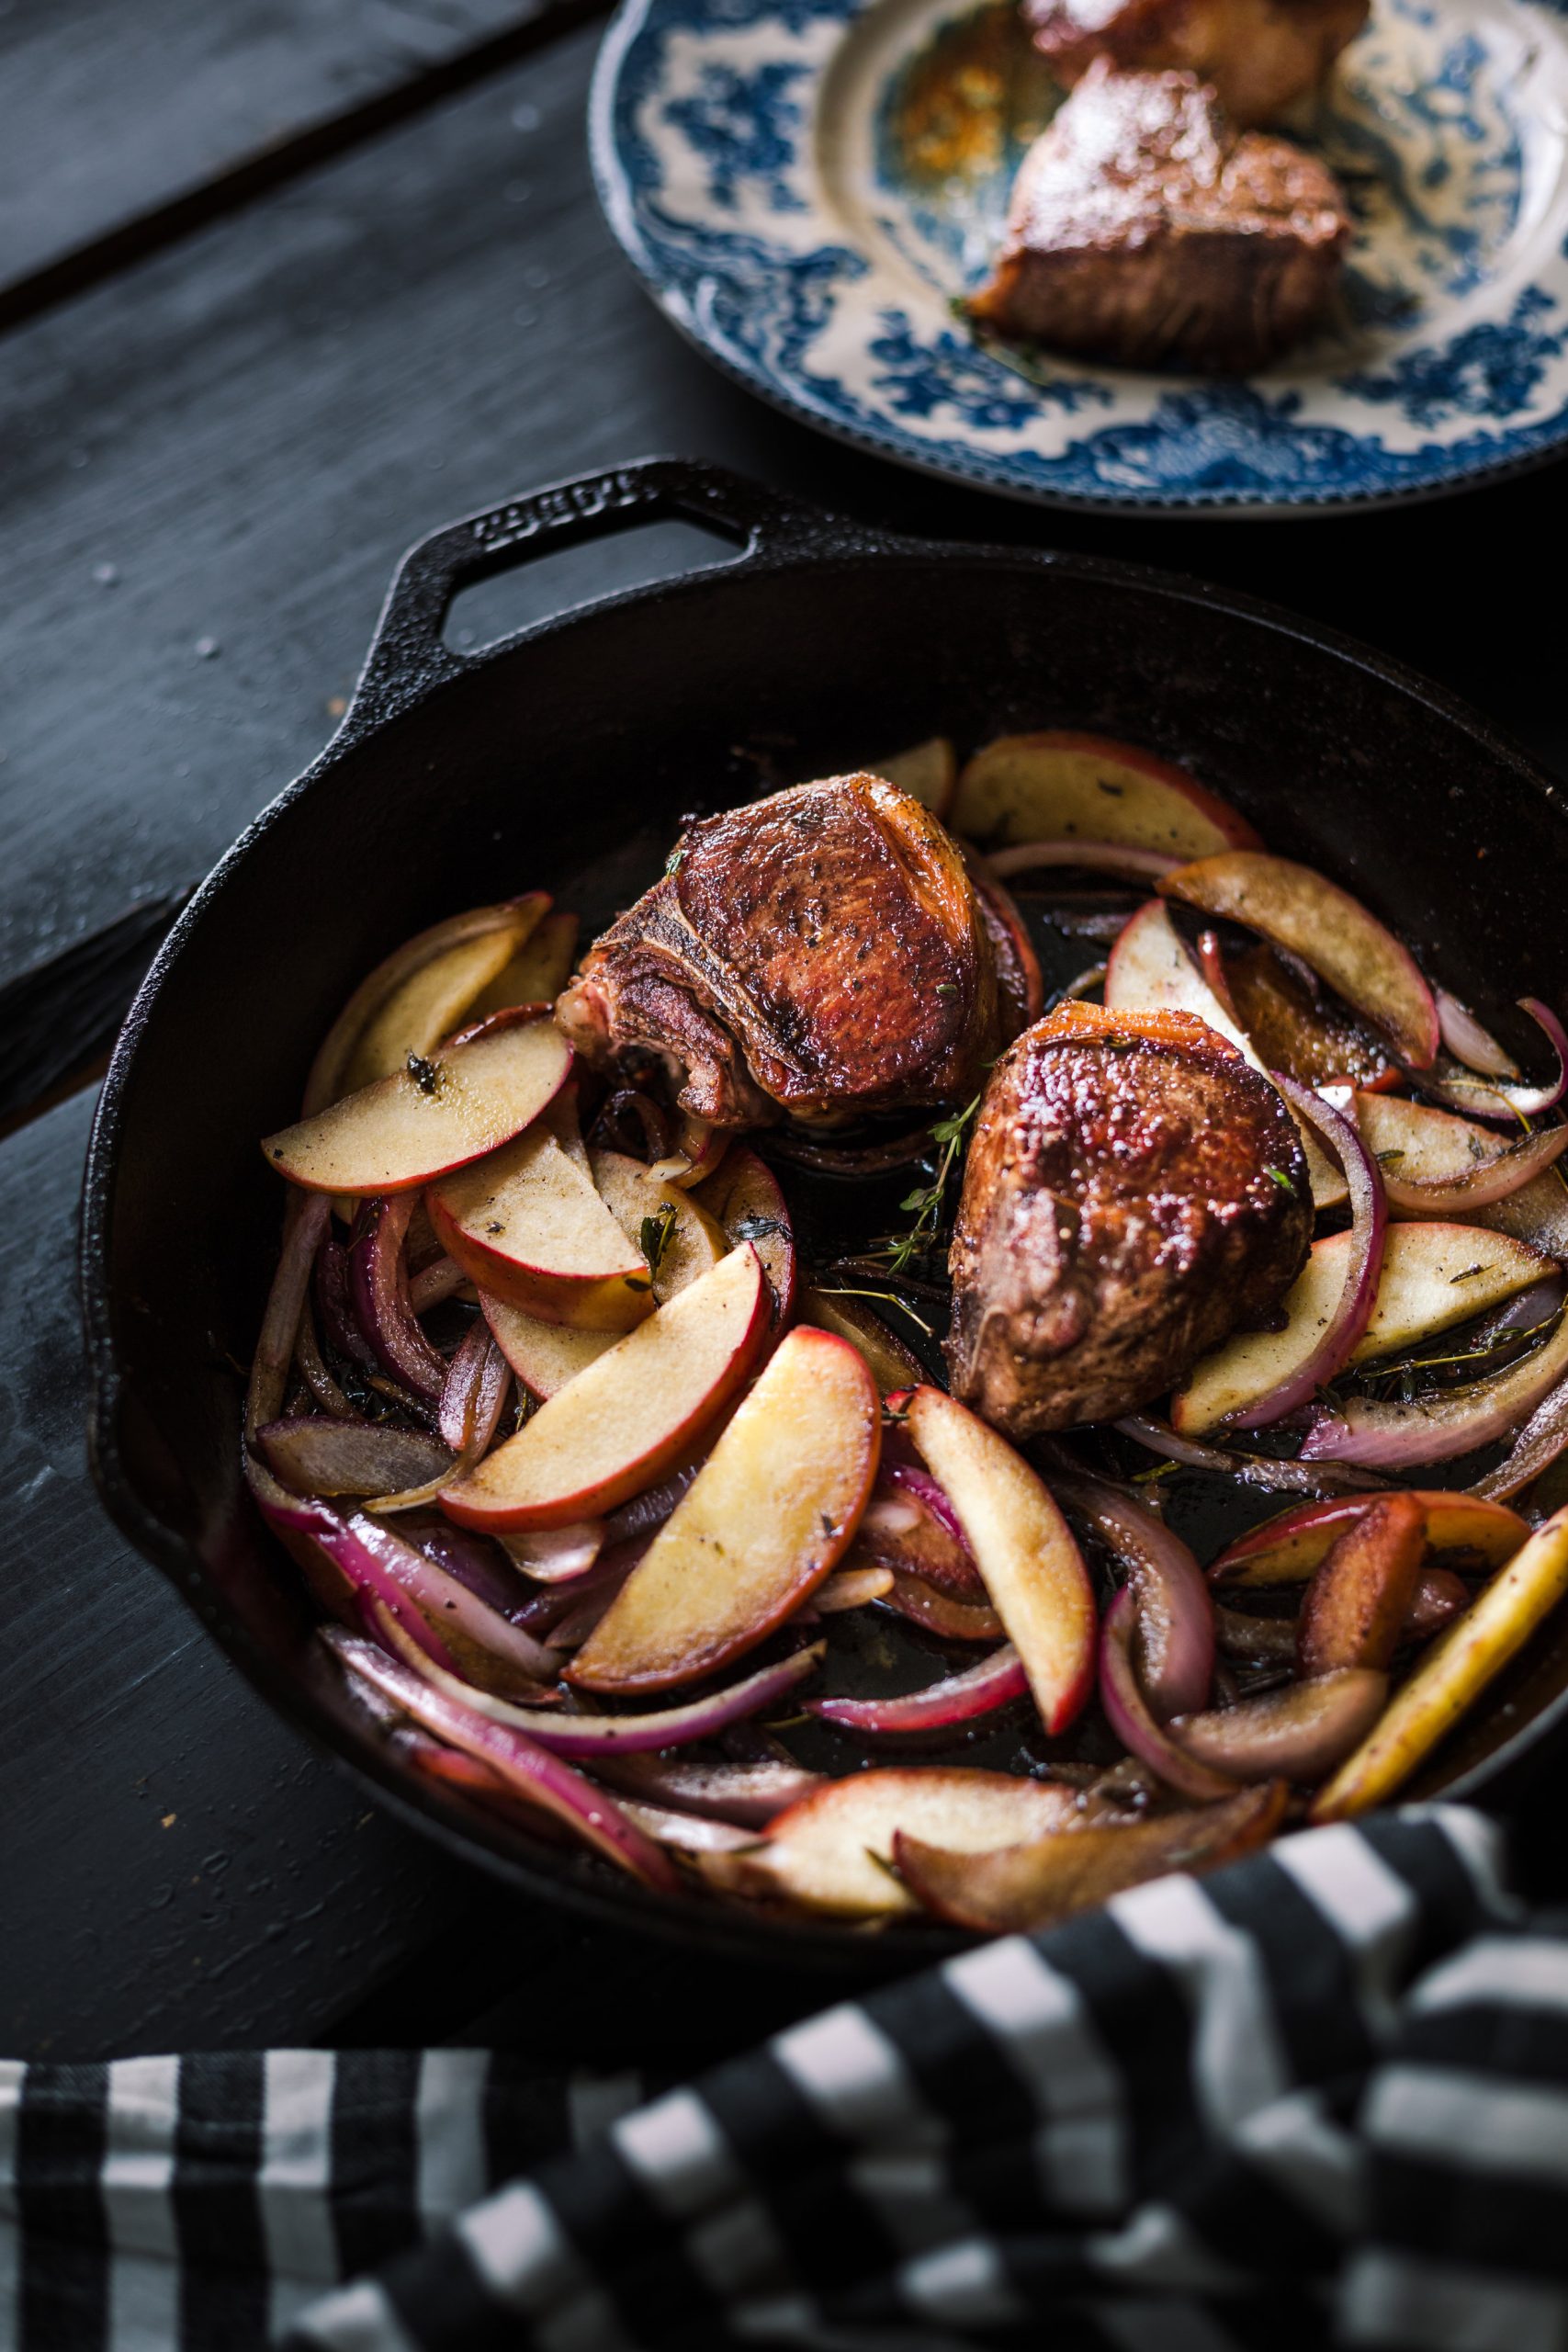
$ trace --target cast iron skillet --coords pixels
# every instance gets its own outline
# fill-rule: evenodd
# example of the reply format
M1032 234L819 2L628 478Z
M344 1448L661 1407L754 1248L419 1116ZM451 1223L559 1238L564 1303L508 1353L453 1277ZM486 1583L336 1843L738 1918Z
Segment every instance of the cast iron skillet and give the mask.
M443 530L414 548L397 574L353 705L331 747L266 809L220 864L176 923L131 1009L104 1088L86 1171L82 1262L96 1476L107 1508L132 1542L175 1582L241 1669L290 1721L329 1747L426 1834L529 1891L739 1956L874 1966L956 1940L924 1926L870 1939L822 1925L781 1925L643 1890L592 1859L547 1849L434 1791L368 1736L313 1641L295 1577L248 1502L238 1456L243 1384L276 1249L281 1203L255 1138L293 1117L313 1046L352 986L398 941L451 910L542 884L596 927L650 878L684 811L751 797L778 776L837 772L939 731L971 745L1000 731L1053 724L1138 740L1187 763L1255 819L1273 848L1322 865L1395 923L1430 969L1493 1020L1526 990L1561 1002L1568 985L1561 886L1568 819L1529 760L1439 688L1288 614L1156 572L1050 552L926 543L873 533L701 465L658 459L532 493ZM443 645L442 624L456 590L546 549L663 516L695 520L735 543L734 560L566 614L468 658ZM1568 1718L1568 1628L1558 1623L1443 1757L1430 1787L1490 1797Z

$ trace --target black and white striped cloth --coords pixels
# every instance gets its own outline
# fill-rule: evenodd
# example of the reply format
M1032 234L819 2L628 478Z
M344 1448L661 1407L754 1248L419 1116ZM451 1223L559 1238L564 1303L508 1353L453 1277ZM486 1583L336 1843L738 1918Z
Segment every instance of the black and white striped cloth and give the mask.
M1431 1807L1301 1835L1202 1883L1167 1878L1045 1937L1000 1940L798 2026L688 2086L541 2082L536 2064L468 2052L136 2058L104 2066L0 2065L0 2346L29 2352L244 2352L282 2339L292 2352L716 2352L761 2345L840 2352L1231 2352L1341 2345L1408 2352L1568 2352L1568 1923L1529 1918L1504 1891L1495 1827L1470 1811Z

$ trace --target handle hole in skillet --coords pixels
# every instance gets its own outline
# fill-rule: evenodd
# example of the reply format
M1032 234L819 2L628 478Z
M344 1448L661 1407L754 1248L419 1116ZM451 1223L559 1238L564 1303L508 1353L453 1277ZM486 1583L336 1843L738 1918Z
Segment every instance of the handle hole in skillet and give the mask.
M497 640L569 608L615 593L736 560L742 548L732 537L683 520L654 519L643 524L619 523L612 534L551 549L547 543L523 565L462 589L453 600L443 631L445 643L456 652L473 654Z

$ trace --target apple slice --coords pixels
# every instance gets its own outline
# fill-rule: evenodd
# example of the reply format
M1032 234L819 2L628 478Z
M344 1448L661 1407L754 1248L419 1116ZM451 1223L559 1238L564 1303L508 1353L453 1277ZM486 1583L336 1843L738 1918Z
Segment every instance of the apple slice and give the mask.
M1551 1261L1509 1237L1459 1224L1409 1223L1389 1227L1372 1317L1348 1360L1355 1366L1396 1353L1483 1313L1551 1272ZM1342 1293L1352 1236L1345 1231L1314 1243L1305 1267L1283 1302L1286 1326L1280 1331L1241 1332L1201 1361L1170 1404L1171 1425L1181 1436L1201 1436L1224 1425L1247 1426L1243 1417L1310 1356Z
M564 989L571 972L579 928L579 917L563 910L546 913L511 959L482 992L472 1010L479 1016L514 1006L551 1002Z
M946 737L933 737L880 762L872 763L868 772L903 789L942 820L946 819L953 802L958 773L954 745Z
M357 1087L397 1068L411 1047L426 1055L467 1016L470 1021L482 1016L477 995L462 993L473 975L499 957L502 967L535 930L550 902L547 893L531 892L513 900L474 909L446 919L400 945L361 982L332 1025L317 1054L307 1080L302 1106L304 1115L313 1115ZM423 1045L412 1035L402 1056L368 1070L367 1080L348 1077L349 1066L367 1032L390 1018L394 1028L402 1025L395 1009L400 1001L412 1016L423 1000L426 1007L444 999L451 1016L427 1031Z
M1358 1092L1355 1101L1357 1122L1365 1142L1390 1175L1415 1183L1445 1183L1464 1178L1517 1148L1498 1133L1435 1106L1393 1096ZM1556 1169L1533 1178L1506 1197L1483 1206L1450 1212L1464 1220L1528 1241L1555 1259L1568 1259L1568 1191ZM1393 1216L1420 1215L1390 1203Z
M604 1204L640 1259L644 1274L653 1268L653 1297L660 1306L717 1264L732 1245L721 1225L680 1187L653 1178L647 1168L630 1156L609 1150L596 1150L588 1155L592 1180Z
M1318 1823L1352 1817L1386 1800L1455 1724L1568 1590L1568 1507L1539 1527L1465 1613L1427 1649L1366 1740L1346 1761L1314 1803L1310 1818Z
M806 1320L847 1340L863 1357L884 1397L917 1386L928 1377L923 1364L864 1300L848 1292L825 1291L812 1284L801 1294L801 1313Z
M542 1123L496 1152L431 1188L426 1200L431 1221L444 1249L479 1287L546 1319L585 1329L627 1330L653 1311L653 1292L648 1261L608 1210L590 1178Z
M1431 1067L1439 1045L1438 1017L1431 992L1410 954L1360 902L1313 869L1256 850L1233 849L1202 857L1161 879L1159 892L1214 916L1238 922L1303 960L1345 1002L1390 1037L1404 1058L1419 1069Z
M454 943L408 975L367 1022L348 1055L339 1091L351 1093L405 1067L411 1055L426 1058L475 1010L489 985L512 962L549 907L548 895L538 891L497 910L496 928Z
M951 822L955 832L986 844L1066 839L1108 842L1197 859L1228 848L1258 846L1258 835L1246 820L1181 769L1136 746L1083 733L1050 731L999 738L973 755L959 778Z
M455 1521L484 1530L561 1526L603 1514L652 1484L680 1461L743 1382L763 1344L768 1326L768 1293L759 1257L745 1244L581 1372L513 1436L440 1495L441 1505Z
M1052 1736L1060 1733L1082 1709L1094 1679L1098 1623L1092 1590L1077 1542L1042 1480L1008 1442L965 1407L932 1386L921 1385L910 1397L905 1427L958 1518L995 1611L1022 1662L1043 1724Z
M361 1197L411 1191L497 1149L537 1118L563 1086L573 1064L571 1051L551 1021L532 1011L498 1014L444 1045L435 1059L420 1059L262 1141L268 1164L305 1190Z
M1198 1875L1260 1848L1281 1824L1289 1791L1277 1780L1208 1806L1113 1826L1057 1828L1033 1840L978 1855L927 1843L915 1832L902 1832L896 1840L895 1858L899 1875L927 1908L947 1921L982 1933L1028 1932L1052 1927L1144 1882L1176 1871Z
M1126 924L1111 949L1103 994L1106 1009L1128 1012L1169 1008L1190 1012L1227 1039L1261 1075L1270 1075L1247 1036L1201 974L1176 930L1162 901L1150 900ZM1346 1179L1308 1131L1298 1123L1315 1208L1320 1211L1340 1205L1349 1198Z
M1208 1570L1212 1584L1250 1589L1305 1581L1327 1555L1339 1536L1367 1512L1380 1498L1363 1493L1296 1505L1269 1519L1228 1546ZM1453 1489L1407 1489L1424 1509L1427 1549L1477 1551L1492 1567L1503 1565L1529 1537L1529 1522L1505 1505Z
M479 1301L491 1331L510 1365L531 1396L542 1401L555 1395L581 1372L609 1351L622 1335L615 1331L584 1329L547 1322L481 1289Z
M784 1196L772 1170L750 1146L732 1146L718 1167L701 1182L694 1195L701 1208L722 1227L731 1246L749 1241L759 1250L773 1295L774 1329L785 1329L795 1311L797 1274L797 1258L792 1221Z
M923 1838L966 1857L1037 1838L1077 1815L1077 1792L1062 1785L966 1768L909 1768L864 1771L833 1781L773 1820L766 1842L748 1851L703 1858L701 1867L709 1883L728 1893L762 1900L784 1898L810 1911L852 1917L874 1917L913 1911L916 1902L889 1867L899 1833Z
M640 1693L666 1689L717 1670L764 1639L826 1578L852 1542L876 1473L880 1449L880 1405L863 1359L848 1343L823 1332L803 1328L788 1334L726 1428L700 1472L567 1670L573 1686L597 1691Z
M1404 1493L1380 1498L1341 1533L1313 1577L1304 1595L1297 1624L1297 1652L1300 1674L1309 1679L1344 1668L1388 1669L1413 1607L1426 1553L1426 1514L1416 1495Z

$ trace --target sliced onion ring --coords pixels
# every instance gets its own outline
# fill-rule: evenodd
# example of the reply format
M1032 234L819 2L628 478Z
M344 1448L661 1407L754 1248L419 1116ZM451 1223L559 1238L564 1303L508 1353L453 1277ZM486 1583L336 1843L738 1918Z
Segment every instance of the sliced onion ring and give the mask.
M1134 1656L1137 1626L1136 1605L1132 1589L1124 1586L1114 1598L1102 1624L1100 1655L1100 1695L1111 1727L1131 1753L1154 1770L1166 1784L1201 1804L1234 1795L1237 1784L1185 1752L1155 1720L1139 1683Z
M615 1754L598 1758L593 1769L614 1787L634 1797L755 1830L826 1784L826 1778L790 1762L709 1763L648 1754Z
M805 1702L807 1712L845 1729L877 1735L914 1734L970 1721L1026 1694L1029 1686L1023 1665L1011 1645L1004 1645L974 1667L909 1694L884 1699L830 1698Z
M1216 1654L1213 1602L1203 1573L1190 1548L1149 1510L1097 1478L1051 1472L1052 1491L1094 1527L1122 1566L1135 1592L1138 1614L1140 1684L1155 1719L1161 1723L1208 1705Z
M511 1383L511 1367L492 1339L483 1316L476 1317L447 1367L439 1402L436 1426L443 1441L456 1455L477 1458L487 1450L496 1431Z
M984 860L991 874L1003 882L1018 874L1042 867L1077 867L1143 882L1157 880L1184 863L1182 858L1167 853L1114 842L1077 839L1033 841L993 851Z
M1518 1080L1521 1075L1517 1065L1465 1005L1440 986L1433 989L1442 1042L1447 1051L1469 1069L1495 1079Z
M389 1699L425 1730L491 1768L519 1796L556 1815L589 1846L649 1884L674 1893L680 1888L677 1874L653 1840L628 1820L612 1797L512 1725L497 1722L479 1713L458 1685L456 1692L435 1688L405 1664L391 1658L373 1644L322 1628L322 1637L344 1668Z
M1568 1033L1553 1011L1538 998L1522 998L1517 1002L1543 1031L1557 1058L1556 1076L1544 1086L1533 1088L1512 1084L1498 1078L1450 1074L1423 1080L1423 1091L1477 1118L1507 1123L1517 1117L1535 1117L1555 1108L1568 1090Z
M349 1284L360 1329L389 1376L432 1405L441 1396L446 1368L423 1334L411 1308L403 1246L419 1194L412 1191L363 1203L349 1253Z
M803 1648L735 1683L677 1706L640 1714L566 1714L518 1706L488 1692L471 1690L428 1659L418 1661L418 1669L439 1691L454 1696L490 1721L515 1727L558 1755L589 1758L600 1754L649 1752L709 1737L730 1724L761 1712L791 1692L821 1662L822 1644Z
M1236 1419L1239 1425L1254 1429L1269 1426L1306 1405L1342 1371L1371 1320L1382 1270L1387 1219L1387 1199L1376 1162L1351 1122L1313 1091L1284 1073L1274 1071L1271 1080L1299 1121L1308 1125L1342 1170L1349 1189L1352 1221L1345 1277L1340 1296L1307 1358Z
M1473 1483L1470 1492L1484 1499L1505 1501L1521 1492L1568 1448L1568 1380L1561 1381L1548 1392L1518 1431L1507 1458Z
M1317 1498L1381 1489L1385 1483L1381 1477L1349 1464L1330 1461L1303 1462L1233 1452L1179 1436L1168 1424L1146 1413L1122 1417L1114 1425L1117 1430L1159 1456L1190 1466L1221 1473L1237 1483L1269 1492L1299 1492Z
M1534 1351L1491 1378L1441 1392L1419 1403L1382 1402L1361 1397L1349 1397L1339 1412L1320 1411L1307 1433L1300 1455L1303 1462L1333 1461L1401 1471L1466 1454L1506 1436L1528 1415L1533 1415L1568 1374L1568 1320L1566 1317L1554 1335ZM1474 1490L1487 1499L1499 1499L1518 1487L1481 1481Z

